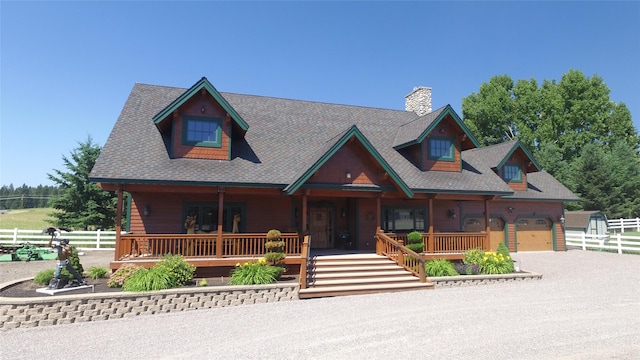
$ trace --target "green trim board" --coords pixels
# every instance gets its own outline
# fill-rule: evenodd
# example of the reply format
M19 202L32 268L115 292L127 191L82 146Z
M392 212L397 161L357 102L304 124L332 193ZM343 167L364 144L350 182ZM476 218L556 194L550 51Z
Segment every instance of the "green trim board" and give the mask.
M202 77L199 81L177 98L171 103L157 114L153 118L154 123L158 124L163 121L166 117L172 113L202 89L207 90L212 97L217 101L243 131L248 131L249 125L244 120L236 111L205 77Z
M481 146L479 142L464 123L463 121L457 114L449 104L440 113L420 134L420 135L413 140L400 145L394 146L396 150L407 147L412 145L421 143L435 128L447 115L451 116L459 127L474 145L477 148Z
M387 173L393 181L397 184L407 197L412 198L413 192L375 148L358 128L356 125L353 125L333 142L327 151L320 155L318 159L299 177L293 182L287 186L284 190L288 195L292 195L296 191L301 188L303 184L343 146L353 137L359 140L360 142L370 154Z

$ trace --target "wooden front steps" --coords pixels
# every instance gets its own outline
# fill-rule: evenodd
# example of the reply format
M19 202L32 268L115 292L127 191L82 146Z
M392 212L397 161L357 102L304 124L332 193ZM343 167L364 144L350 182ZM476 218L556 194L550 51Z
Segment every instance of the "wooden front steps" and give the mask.
M384 256L373 254L352 254L346 255L314 256L309 266L307 288L299 290L299 298L302 299L335 296L416 290L433 289L434 285L429 282L423 283L415 276Z

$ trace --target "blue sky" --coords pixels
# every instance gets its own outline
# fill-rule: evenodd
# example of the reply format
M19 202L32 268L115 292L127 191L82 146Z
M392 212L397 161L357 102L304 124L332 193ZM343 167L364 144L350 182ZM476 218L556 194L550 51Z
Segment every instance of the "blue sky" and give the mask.
M61 160L90 135L98 145L103 146L135 82L188 88L205 75L219 91L404 110L404 97L416 86L432 86L434 109L450 103L461 116L461 99L476 91L494 75L508 74L512 79L558 80L571 68L602 77L610 89L610 100L625 103L631 111L636 129L640 129L640 2L479 2L364 2L213 2L22 2L0 1L0 185L53 185L46 175L56 169L67 171Z

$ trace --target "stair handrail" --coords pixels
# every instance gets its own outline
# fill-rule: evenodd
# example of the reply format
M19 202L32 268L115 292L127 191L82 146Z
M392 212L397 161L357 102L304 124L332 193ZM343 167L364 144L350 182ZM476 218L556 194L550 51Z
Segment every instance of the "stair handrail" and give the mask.
M401 243L391 238L384 233L378 232L376 235L376 250L379 255L385 256L408 271L419 277L420 282L427 282L425 266L425 259L422 258L421 255L408 248ZM418 268L416 272L416 267Z
M310 259L310 247L311 237L308 233L304 238L301 251L301 256L302 260L300 266L300 275L299 277L300 289L304 289L307 288L307 277L308 277L307 273L309 265Z

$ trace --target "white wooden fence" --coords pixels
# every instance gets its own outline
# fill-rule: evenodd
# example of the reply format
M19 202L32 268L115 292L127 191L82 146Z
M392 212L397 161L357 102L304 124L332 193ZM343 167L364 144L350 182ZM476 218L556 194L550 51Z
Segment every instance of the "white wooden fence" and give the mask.
M115 246L116 231L106 231L98 230L96 231L75 231L62 233L61 238L68 239L70 244L81 250L113 250ZM16 228L14 229L0 229L0 245L16 246L24 243L28 243L42 247L46 247L50 239L50 235L41 232L43 230L21 230Z
M627 252L640 253L640 236L626 236L620 233L609 235L594 235L582 233L578 234L574 233L566 233L566 244L567 248L576 248L584 250L599 250L614 251L620 254Z
M631 229L636 232L640 232L640 218L630 219L625 219L622 218L618 219L608 219L608 226L609 230L619 230L620 233L624 233L626 229Z

